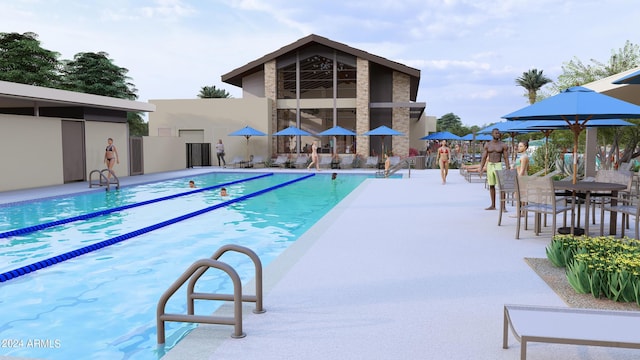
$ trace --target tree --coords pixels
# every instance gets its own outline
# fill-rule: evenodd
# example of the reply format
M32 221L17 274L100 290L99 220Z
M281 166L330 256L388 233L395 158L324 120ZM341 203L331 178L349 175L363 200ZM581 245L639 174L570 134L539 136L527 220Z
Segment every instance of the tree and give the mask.
M608 63L604 63L590 58L591 64L587 65L575 57L570 61L562 66L563 73L559 75L557 83L554 86L555 90L559 92L573 86L581 85L601 79L635 67L640 66L640 46L632 43L627 40L624 46L616 51L612 50ZM625 146L619 161L626 162L635 157L640 156L640 152L636 150L640 141L640 132L637 127L627 126L612 132L611 145L609 155L601 158L611 158L613 154L618 153L618 144Z
M74 60L68 60L63 62L63 68L64 80L63 87L68 90L98 95L134 100L138 97L136 94L137 90L132 83L129 82L130 78L126 76L128 69L117 66L108 57L108 53L104 52L94 53L90 52L79 53L74 56Z
M134 112L127 112L127 118L129 126L129 136L148 136L148 123L145 123L140 113Z
M231 95L226 90L222 89L217 89L216 86L205 86L203 87L202 87L199 94L198 95L199 98L231 98Z
M547 77L543 75L543 70L539 71L535 68L523 73L522 76L516 79L515 81L517 85L523 87L527 92L528 99L530 104L534 104L536 102L538 90L548 83L553 81Z
M463 126L460 117L452 113L448 113L437 119L436 126L436 131L447 131L456 134L461 131Z
M58 53L42 48L37 34L29 32L23 34L15 33L0 33L0 80L38 86L51 87L59 87L60 82Z

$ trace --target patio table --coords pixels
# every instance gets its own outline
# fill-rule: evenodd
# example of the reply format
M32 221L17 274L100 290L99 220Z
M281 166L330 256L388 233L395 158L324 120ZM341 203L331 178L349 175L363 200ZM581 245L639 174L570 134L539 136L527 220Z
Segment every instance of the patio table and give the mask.
M589 214L588 207L590 203L590 196L592 192L610 192L612 199L612 206L617 203L615 199L617 196L618 191L626 189L628 187L623 184L603 182L596 182L584 181L575 183L575 184L570 181L554 181L554 188L560 190L567 190L572 192L572 207L575 208L577 194L585 194L585 203L587 207L585 210L585 234L589 235ZM610 214L610 235L616 235L617 213L612 211ZM571 233L574 234L574 209L572 209ZM580 218L578 218L578 226L580 222Z

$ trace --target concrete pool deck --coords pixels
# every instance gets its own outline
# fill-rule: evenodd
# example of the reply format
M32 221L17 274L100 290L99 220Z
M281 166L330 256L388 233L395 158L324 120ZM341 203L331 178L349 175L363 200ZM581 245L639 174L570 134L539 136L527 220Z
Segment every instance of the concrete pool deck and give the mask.
M547 226L539 237L530 230L521 231L521 240L515 240L515 219L507 215L498 228L496 211L486 211L490 196L482 183L469 183L455 170L450 170L448 185L440 185L439 170L411 170L411 178L393 179L368 179L264 269L264 314L252 314L253 304L243 306L243 329L247 336L241 339L231 339L233 327L224 325L200 325L162 358L167 360L198 359L519 359L520 345L510 334L509 349L502 349L503 305L508 304L566 306L565 302L525 263L524 258L543 258L551 236ZM528 350L528 359L637 359L640 355L637 350L531 343ZM209 168L123 178L122 185L159 180L163 178L189 176L213 170ZM1 193L2 202L25 200L29 191ZM50 188L50 195L78 191L83 183ZM245 286L245 293L254 293L250 284ZM238 169L238 171L264 171L264 169ZM38 189L39 196L47 196L44 189ZM229 311L227 305L219 311Z

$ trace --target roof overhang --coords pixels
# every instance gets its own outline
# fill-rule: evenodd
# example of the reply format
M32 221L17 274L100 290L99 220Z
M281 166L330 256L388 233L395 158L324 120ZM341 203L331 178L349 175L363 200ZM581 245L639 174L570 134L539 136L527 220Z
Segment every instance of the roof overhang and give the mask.
M409 108L410 116L410 120L420 120L421 117L426 107L426 102L377 102L375 103L370 103L370 108Z
M124 111L131 112L153 112L157 108L154 104L96 95L43 87L22 84L4 81L0 81L0 108L54 107L85 107Z
M640 105L640 85L630 84L613 84L614 81L640 70L640 67L637 67L593 82L583 85L583 86L595 91L633 104Z

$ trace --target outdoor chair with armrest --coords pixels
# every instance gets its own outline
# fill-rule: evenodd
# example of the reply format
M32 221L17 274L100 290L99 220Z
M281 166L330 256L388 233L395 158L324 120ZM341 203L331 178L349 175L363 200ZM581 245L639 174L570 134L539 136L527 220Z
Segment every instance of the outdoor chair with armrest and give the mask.
M513 169L506 169L504 170L497 170L496 172L498 184L500 203L498 219L498 226L501 226L502 214L504 212L506 212L506 203L509 199L513 200L514 195L516 191L516 184L517 170Z
M629 196L632 192L633 173L628 170L599 170L596 174L594 181L599 182L613 183L626 185L627 189L617 192L619 197ZM595 210L598 203L602 209L605 203L610 203L611 199L611 192L592 192L590 195L590 199L592 210L592 224L595 224ZM601 217L600 221L603 221Z
M563 212L563 222L566 226L566 214L572 208L565 203L563 199L557 199L552 179L548 177L518 176L516 178L516 215L517 221L515 238L519 239L521 223L521 219L525 218L525 231L527 228L527 212L533 212L535 216L534 230L536 235L539 235L541 231L541 214L547 214L552 215L552 236L556 235L556 215Z
M254 155L256 156L253 156L250 162L250 166L253 167L254 167L259 164L266 166L265 163L263 156L258 155Z
M621 231L621 237L624 237L625 227L628 228L628 224L630 221L630 217L633 217L635 221L635 239L640 240L639 233L640 198L640 196L635 194L631 195L625 194L614 198L610 198L610 200L616 200L611 202L603 204L601 208L601 214L600 235L602 236L604 232L604 221L602 221L605 211L620 213L622 218Z

